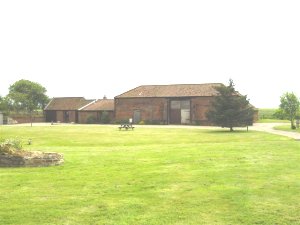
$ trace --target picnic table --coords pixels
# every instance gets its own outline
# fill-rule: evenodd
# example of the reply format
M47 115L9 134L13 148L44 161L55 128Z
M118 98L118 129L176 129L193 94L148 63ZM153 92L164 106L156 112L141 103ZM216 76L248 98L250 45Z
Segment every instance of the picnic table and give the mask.
M125 129L126 130L131 129L132 130L135 128L131 125L133 124L122 124L119 126L119 130Z

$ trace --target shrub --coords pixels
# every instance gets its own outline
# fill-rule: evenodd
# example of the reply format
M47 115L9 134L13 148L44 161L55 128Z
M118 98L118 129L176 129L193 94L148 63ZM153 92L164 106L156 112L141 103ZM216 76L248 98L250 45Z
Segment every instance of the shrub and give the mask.
M18 138L10 138L12 139L1 140L0 145L0 154L6 153L11 154L12 154L18 151L21 151L23 147L22 144L21 140Z
M118 120L115 120L114 123L119 124L125 124L129 123L129 120L127 119L122 119Z
M106 124L110 123L109 113L105 111L103 112L102 113L101 118L100 122L101 120L101 123Z
M89 124L95 124L97 120L96 119L94 116L89 116L87 119L86 123Z
M163 121L157 120L152 120L150 124L156 125L160 125L162 122Z
M273 118L282 120L287 119L288 119L286 115L284 114L283 110L279 108L280 109L277 109L273 115Z
M199 126L200 124L201 126L201 120L195 120L195 125Z

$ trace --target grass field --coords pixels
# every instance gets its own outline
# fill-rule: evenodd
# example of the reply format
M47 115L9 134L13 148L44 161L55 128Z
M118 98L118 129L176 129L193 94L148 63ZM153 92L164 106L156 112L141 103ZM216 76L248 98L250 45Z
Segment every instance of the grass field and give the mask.
M12 224L33 225L51 224L68 225L78 224L83 225L104 224L108 225L129 224L174 224L178 225L195 224L300 224L300 142L280 136L252 131L237 131L232 133L221 130L180 129L140 127L133 131L118 131L118 127L106 126L71 125L67 126L58 125L41 127L0 126L0 138L20 136L25 141L30 137L34 144L24 147L31 150L54 151L64 153L66 163L61 166L42 168L0 168L0 224L8 225Z
M271 119L261 119L256 122L261 123L289 123L289 121L287 120Z
M258 115L259 115L259 119L275 119L274 116L275 113L277 109L275 108L259 108Z
M275 108L260 108L258 112L258 122L261 123L278 123L284 122L288 123L290 121L286 120L283 120L277 119L274 115L277 109Z
M296 132L300 133L300 129L299 128L294 130L292 128L291 130L291 125L290 124L288 125L283 125L274 127L274 129L279 130L288 131L292 132Z

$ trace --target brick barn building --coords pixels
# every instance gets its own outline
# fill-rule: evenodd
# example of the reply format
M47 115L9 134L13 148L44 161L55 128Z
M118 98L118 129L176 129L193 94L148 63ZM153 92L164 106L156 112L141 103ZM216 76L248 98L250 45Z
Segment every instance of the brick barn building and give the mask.
M61 97L59 98L53 98L44 109L46 120L46 122L52 122L75 123L88 123L89 121L95 123L101 123L105 119L109 121L113 120L114 114L114 100L112 99L88 100L82 97Z
M206 113L210 109L212 101L217 94L215 87L224 85L220 83L209 83L207 84L188 84L166 85L142 85L117 96L113 99L87 100L82 97L71 97L53 98L44 109L46 122L62 122L67 123L71 122L76 123L107 123L114 122L119 123L128 122L131 117L135 125L142 121L146 124L184 124L207 125L211 125L206 117ZM257 120L258 113L257 110L254 116L254 121Z
M109 123L114 120L114 101L113 99L109 99L103 98L105 99L99 99L94 101L79 109L78 108L79 123Z
M58 122L58 121L66 123L72 122L77 123L79 122L78 117L78 109L92 102L94 100L86 100L85 98L81 97L61 97L57 98L53 98L44 109L46 120L46 122Z
M164 124L192 124L207 125L209 124L205 115L211 104L211 100L218 94L214 87L224 85L219 83L210 83L208 84L189 84L167 85L146 85L135 88L115 97L115 117L116 121L129 120L127 119L132 118L134 123L138 123L143 120L145 123Z

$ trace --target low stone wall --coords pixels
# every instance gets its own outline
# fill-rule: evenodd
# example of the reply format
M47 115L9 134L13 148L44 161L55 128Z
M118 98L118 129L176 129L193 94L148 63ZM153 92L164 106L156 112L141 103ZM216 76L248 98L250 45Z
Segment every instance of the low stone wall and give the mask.
M30 123L31 121L31 120L30 116L19 116L13 115L12 117L11 115L12 123L9 124L22 123ZM32 118L32 122L34 123L38 123L45 122L45 117L43 116L33 116Z
M23 154L9 155L11 154L4 154L0 155L0 167L38 167L53 166L62 164L64 162L63 155L64 154L59 153L43 152L39 152L35 151L37 152L27 152Z

